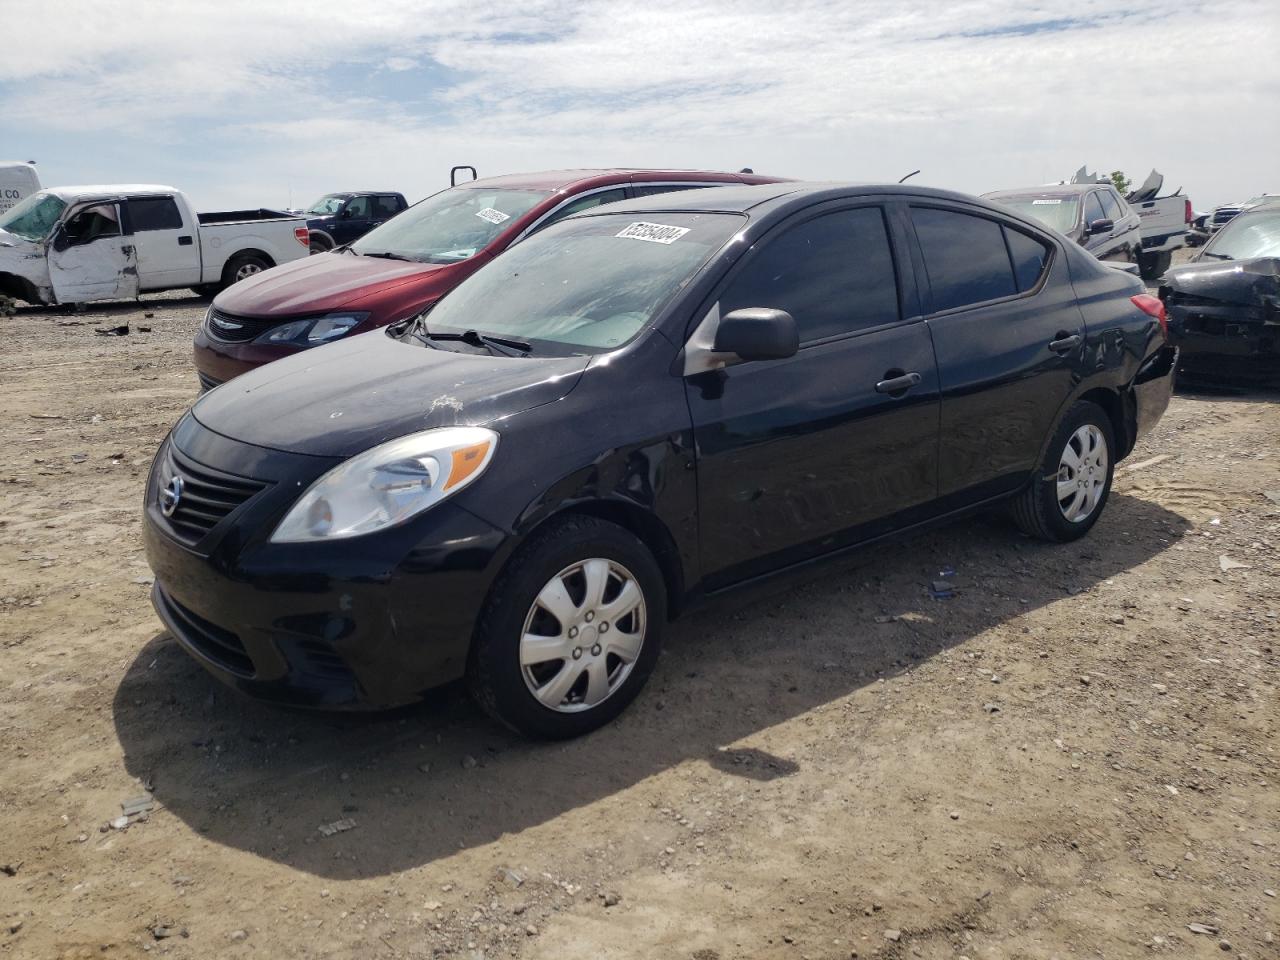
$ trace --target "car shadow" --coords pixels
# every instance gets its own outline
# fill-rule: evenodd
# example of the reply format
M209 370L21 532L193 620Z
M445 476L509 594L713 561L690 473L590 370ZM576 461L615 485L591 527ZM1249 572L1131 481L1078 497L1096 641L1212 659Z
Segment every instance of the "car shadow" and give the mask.
M1092 535L1071 545L1048 545L1021 536L1000 518L982 517L911 537L889 549L873 547L788 581L701 609L671 625L662 656L646 690L615 723L577 741L551 744L524 741L486 719L457 687L445 688L430 704L382 715L297 713L254 702L218 684L163 632L147 643L127 671L113 700L114 720L129 773L149 783L157 801L205 838L327 878L371 878L410 869L544 822L628 788L663 770L694 759L750 782L790 776L800 768L792 761L738 741L909 668L977 635L1140 565L1176 542L1188 528L1183 518L1147 501L1116 494ZM954 567L954 596L932 600L928 585ZM323 837L318 828L349 817L358 827L347 833Z
M18 317L32 317L47 316L57 318L79 316L96 319L102 319L125 314L133 315L140 311L157 314L156 319L162 319L162 311L197 307L206 308L211 300L193 294L177 295L171 292L162 292L154 295L143 294L142 299L117 301L97 301L78 304L48 305L19 303L15 306L14 315Z

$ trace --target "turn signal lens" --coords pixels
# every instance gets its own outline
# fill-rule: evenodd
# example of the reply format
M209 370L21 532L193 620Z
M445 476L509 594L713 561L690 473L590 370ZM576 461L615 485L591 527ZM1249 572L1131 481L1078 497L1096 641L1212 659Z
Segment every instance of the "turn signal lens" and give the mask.
M486 463L492 445L490 440L452 451L452 467L449 477L444 486L444 490L450 490L464 482Z
M1131 302L1143 312L1157 320L1166 340L1168 339L1168 322L1167 313L1164 303L1158 298L1149 294L1139 294L1131 297Z

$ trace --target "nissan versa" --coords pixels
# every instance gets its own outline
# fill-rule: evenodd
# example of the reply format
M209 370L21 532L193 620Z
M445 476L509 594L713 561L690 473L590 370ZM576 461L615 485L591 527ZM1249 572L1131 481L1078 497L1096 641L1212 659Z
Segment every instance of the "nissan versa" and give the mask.
M157 454L146 493L146 540L159 616L182 645L221 680L256 696L311 706L396 705L462 676L491 715L530 736L581 735L620 714L653 671L666 621L698 599L966 510L1006 501L1025 532L1059 542L1087 534L1106 504L1115 465L1167 407L1177 352L1167 344L1162 305L1133 277L1099 262L1074 243L990 202L924 188L782 183L689 192L617 203L558 222L482 267L425 315L274 363L207 393L174 428Z

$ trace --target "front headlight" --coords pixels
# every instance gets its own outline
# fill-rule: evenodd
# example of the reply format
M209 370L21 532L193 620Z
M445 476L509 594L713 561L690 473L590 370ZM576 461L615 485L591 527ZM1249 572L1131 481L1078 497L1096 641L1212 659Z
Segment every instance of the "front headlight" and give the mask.
M264 343L298 342L310 345L326 342L340 337L363 321L369 316L368 312L337 312L314 318L290 322L274 328L257 338L257 342Z
M270 538L275 543L302 542L353 537L396 526L456 493L481 475L492 458L498 441L498 433L482 427L451 427L426 430L372 448L340 464L313 483L288 512Z

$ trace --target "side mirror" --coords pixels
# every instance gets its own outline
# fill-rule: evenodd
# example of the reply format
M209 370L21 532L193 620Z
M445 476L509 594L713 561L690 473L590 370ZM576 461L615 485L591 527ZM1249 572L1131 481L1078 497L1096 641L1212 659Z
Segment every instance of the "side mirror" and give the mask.
M768 308L743 308L731 312L721 318L715 334L713 349L716 353L734 353L744 361L752 361L788 358L796 354L799 346L798 331L794 318L783 310Z
M1114 220L1104 218L1092 221L1087 228L1086 235L1089 236L1110 232L1114 229Z
M70 242L64 224L60 222L54 226L54 228L49 238L49 243L52 249L57 252L61 252L68 248Z

